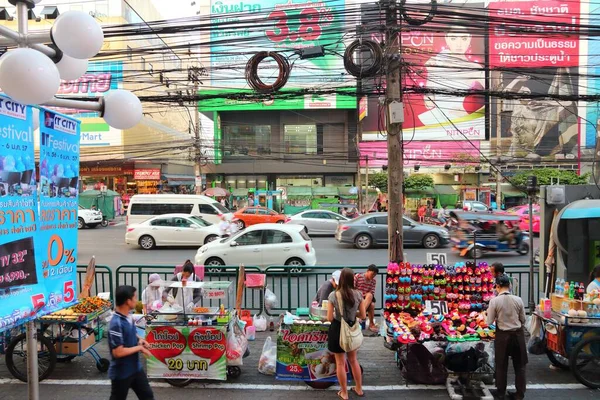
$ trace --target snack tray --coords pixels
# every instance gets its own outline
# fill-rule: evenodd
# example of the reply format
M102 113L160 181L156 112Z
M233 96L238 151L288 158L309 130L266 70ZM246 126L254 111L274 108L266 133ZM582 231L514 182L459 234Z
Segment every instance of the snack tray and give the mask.
M81 323L83 324L88 323L97 318L108 311L110 311L110 307L104 307L98 310L91 313L85 314L77 313L66 315L58 315L55 313L49 314L42 317L39 319L45 322L68 323Z

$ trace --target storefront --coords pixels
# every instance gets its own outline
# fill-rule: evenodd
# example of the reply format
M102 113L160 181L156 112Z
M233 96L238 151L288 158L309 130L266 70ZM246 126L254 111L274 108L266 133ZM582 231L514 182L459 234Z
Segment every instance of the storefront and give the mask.
M127 183L134 180L134 163L107 164L106 162L101 165L97 162L81 162L80 167L81 187L83 191L88 190L101 190L102 187L121 193L127 191Z

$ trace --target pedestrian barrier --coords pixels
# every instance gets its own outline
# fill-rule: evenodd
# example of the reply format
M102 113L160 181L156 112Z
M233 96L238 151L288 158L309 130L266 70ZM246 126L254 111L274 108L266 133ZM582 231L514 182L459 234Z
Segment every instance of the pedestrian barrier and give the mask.
M98 295L96 294L101 293L110 292L110 299L113 299L113 278L112 271L109 266L101 265L95 265L95 277L94 281L90 290L91 295ZM77 270L78 288L82 288L84 283L87 270L87 265L78 265Z
M143 265L130 264L119 266L116 270L116 286L125 285L130 285L136 287L138 297L141 301L142 291L148 286L148 280L150 275L155 273L160 275L163 280L167 281L172 279L174 275L175 265ZM217 281L228 281L232 282L231 290L227 295L227 299L203 300L203 306L214 307L218 307L222 302L232 307L235 305L235 301L239 271L239 266L223 266L220 272L211 272L205 271L204 278L204 282ZM261 309L262 300L259 291L245 290L242 308L250 310L257 311ZM245 272L261 272L259 267L245 267Z

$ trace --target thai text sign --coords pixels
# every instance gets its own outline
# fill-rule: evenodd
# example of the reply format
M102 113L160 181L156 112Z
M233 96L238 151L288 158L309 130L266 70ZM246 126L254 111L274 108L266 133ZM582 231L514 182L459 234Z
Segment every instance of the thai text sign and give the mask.
M168 379L205 379L226 380L226 327L195 327L153 326L146 329L146 339L149 344L149 349L153 356L147 359L147 369L148 377Z
M448 141L424 142L413 142L415 141L404 144L404 166L411 166L418 165L425 166L441 167L447 164L460 165L479 164L480 161L479 142L452 142ZM380 167L388 164L387 142L383 141L376 141L372 142L360 142L361 166L365 165L366 161L365 157L369 156L369 167Z
M490 39L489 52L490 68L506 67L531 68L536 67L562 67L579 66L579 41L578 32L580 8L580 1L543 0L541 1L513 1L501 2L497 1L491 2L489 6L490 24Z
M160 169L135 169L134 172L134 179L137 180L160 180L160 177L161 173Z

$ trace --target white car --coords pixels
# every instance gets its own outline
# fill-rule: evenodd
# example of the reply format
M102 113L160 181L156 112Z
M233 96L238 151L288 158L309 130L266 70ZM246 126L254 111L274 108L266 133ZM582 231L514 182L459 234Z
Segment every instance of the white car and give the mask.
M303 266L314 266L316 262L316 253L311 240L301 225L284 224L257 224L249 227L242 231L235 234L229 238L211 242L201 247L198 251L195 258L195 265L206 265L210 272L219 271L221 266L243 264L247 266L256 266L285 265L293 267L291 272L301 272Z
M102 223L103 217L101 212L97 210L93 210L84 208L80 205L78 209L78 229L82 229L87 226L91 228L95 228Z
M126 245L138 245L145 250L149 250L159 246L182 246L203 245L219 238L220 232L218 224L211 224L200 217L187 214L164 214L149 219L139 224L135 224L128 226L125 236Z
M289 218L286 223L303 225L305 227L305 231L311 235L335 235L339 222L349 221L349 218L327 210L308 210L294 215Z

